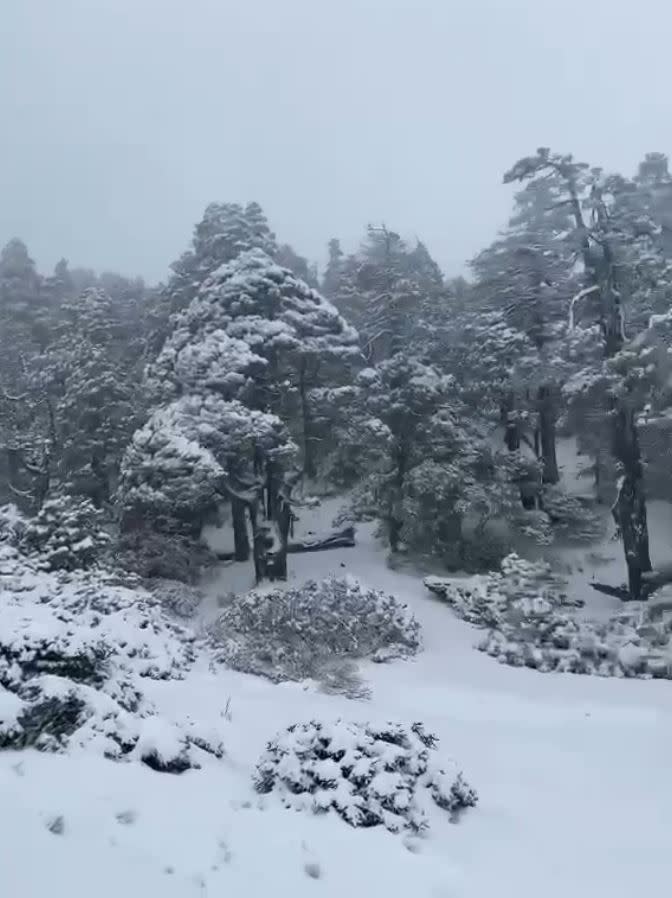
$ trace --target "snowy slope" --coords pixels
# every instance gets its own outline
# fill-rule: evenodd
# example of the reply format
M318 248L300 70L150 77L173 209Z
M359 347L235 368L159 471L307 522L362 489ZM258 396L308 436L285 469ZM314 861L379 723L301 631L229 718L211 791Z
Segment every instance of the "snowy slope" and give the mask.
M147 681L145 693L170 721L192 718L205 728L223 726L228 757L177 777L155 773L136 763L116 764L87 753L65 757L26 752L0 754L0 894L37 898L45 893L80 898L232 896L365 895L522 898L608 895L612 898L668 889L672 871L668 845L672 824L672 778L669 774L669 747L672 742L672 696L669 683L548 675L501 666L473 649L474 632L426 593L418 577L389 571L367 528L361 528L358 548L293 557L291 562L296 580L345 571L408 602L423 626L425 649L415 660L364 668L373 693L370 702L352 702L297 683L279 685L228 671L212 672L205 658L183 681ZM325 718L421 720L442 739L441 751L455 758L480 795L480 803L454 827L438 813L426 838L412 843L381 830L352 830L333 815L318 818L280 808L272 795L261 799L252 792L250 774L267 740L286 725L318 715ZM226 567L209 587L213 599L243 575ZM47 822L62 814L63 834L50 832Z

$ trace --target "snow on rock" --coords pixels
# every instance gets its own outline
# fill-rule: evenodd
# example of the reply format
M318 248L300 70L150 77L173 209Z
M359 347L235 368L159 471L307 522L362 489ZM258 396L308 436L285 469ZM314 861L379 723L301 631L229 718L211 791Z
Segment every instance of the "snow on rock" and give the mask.
M405 606L392 596L377 590L364 588L354 578L333 578L309 582L287 589L255 590L239 596L232 596L215 623L209 628L209 640L218 658L235 669L260 674L275 680L300 680L311 677L320 678L333 659L361 659L371 657L384 661L390 649L396 657L414 654L420 646L420 626Z
M453 763L438 765L431 754L437 749L438 740L418 723L407 729L398 724L387 723L380 726L347 722L339 718L333 724L317 721L292 725L269 744L257 767L254 787L261 793L276 792L286 807L322 813L332 810L353 827L372 827L380 825L395 833L405 829L418 832L428 827L427 803L428 799L455 819L461 811L476 804L477 793L466 783Z
M3 589L0 604L0 748L20 748L30 746L49 752L90 745L107 757L137 759L158 770L177 772L198 765L199 750L221 757L223 750L216 735L202 733L190 723L169 724L156 720L154 707L144 694L144 681L182 679L195 663L194 635L163 615L161 600L136 585L132 589L105 572L47 573L16 552L4 552L0 562Z

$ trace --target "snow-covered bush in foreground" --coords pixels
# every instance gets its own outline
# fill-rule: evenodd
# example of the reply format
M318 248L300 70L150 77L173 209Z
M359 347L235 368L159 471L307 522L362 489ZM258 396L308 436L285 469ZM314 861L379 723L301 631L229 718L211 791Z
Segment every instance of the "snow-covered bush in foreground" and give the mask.
M196 660L192 635L164 617L158 599L142 589L125 588L103 573L47 574L19 555L5 550L2 556L3 589L0 604L0 748L18 749L29 746L48 752L90 746L112 759L139 760L157 770L178 772L197 765L204 751L221 758L223 750L218 736L199 732L190 721L172 724L159 719L151 702L144 696L144 683L150 680L181 679Z
M329 578L319 582L309 581L295 588L258 591L231 597L209 634L219 658L235 669L266 676L276 680L291 679L320 678L333 659L364 659L385 660L391 655L402 656L414 653L420 646L420 626L404 605L392 596L364 587L351 578Z
M552 575L547 564L525 562L516 556L510 556L502 562L502 572L460 581L434 577L425 578L427 588L448 602L460 617L479 627L487 628L488 632L476 646L505 664L528 667L544 672L556 671L607 676L672 678L672 610L666 608L664 593L642 606L632 606L606 621L598 622L571 616L572 607L562 589L560 580Z
M454 764L437 763L432 755L439 741L418 723L407 728L393 722L379 726L338 721L333 723L315 722L294 725L271 741L256 767L255 788L262 793L276 792L287 807L322 813L333 810L353 827L369 827L382 825L394 833L406 829L417 832L428 827L428 806L432 803L450 814L453 820L466 808L476 805L478 795L464 780Z
M27 520L21 539L21 547L28 553L36 556L38 566L46 571L65 570L69 571L82 570L94 566L110 539L101 526L101 514L89 499L62 495L48 499L34 518Z

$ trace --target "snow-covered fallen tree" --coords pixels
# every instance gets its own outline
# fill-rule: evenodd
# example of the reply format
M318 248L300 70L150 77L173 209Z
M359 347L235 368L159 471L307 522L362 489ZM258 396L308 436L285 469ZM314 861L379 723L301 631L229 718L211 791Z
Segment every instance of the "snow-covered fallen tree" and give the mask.
M445 811L455 820L463 810L477 804L477 794L465 781L454 763L434 760L439 741L418 722L407 728L393 722L378 726L336 720L333 724L317 721L294 725L271 741L256 767L255 786L260 793L276 793L288 808L323 813L333 810L352 827L370 827L382 825L392 832L407 830L418 832L429 827L428 810L432 804Z
M30 746L45 751L59 751L89 745L109 758L139 760L157 770L177 772L199 765L203 752L219 757L224 753L219 735L202 732L190 721L171 723L160 718L145 694L144 684L149 680L182 679L195 662L194 636L165 616L160 599L136 585L132 589L105 572L48 573L6 545L0 551L2 593L0 601L0 748L18 749Z
M661 591L658 600L631 607L605 621L593 621L574 616L570 601L562 589L562 581L553 576L548 565L524 561L516 556L510 556L503 562L501 572L460 580L432 577L425 578L426 587L448 603L460 617L489 632L476 644L479 649L509 665L529 667L544 672L556 671L605 676L672 678L672 603L667 607L665 590Z
M330 578L318 582L310 581L291 589L254 590L246 594L230 597L221 614L209 632L209 639L219 659L235 669L279 680L321 679L326 669L336 660L373 658L380 661L415 653L420 645L420 626L405 606L392 596L362 586L352 578Z

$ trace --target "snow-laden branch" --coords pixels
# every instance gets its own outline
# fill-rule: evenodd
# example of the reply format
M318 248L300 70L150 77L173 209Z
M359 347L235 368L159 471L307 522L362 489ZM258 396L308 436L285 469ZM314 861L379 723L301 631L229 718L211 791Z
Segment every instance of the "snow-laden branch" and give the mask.
M575 328L575 306L577 302L589 295L599 290L599 285L594 285L588 288L585 288L575 295L571 300L569 306L569 313L568 326L571 333Z

